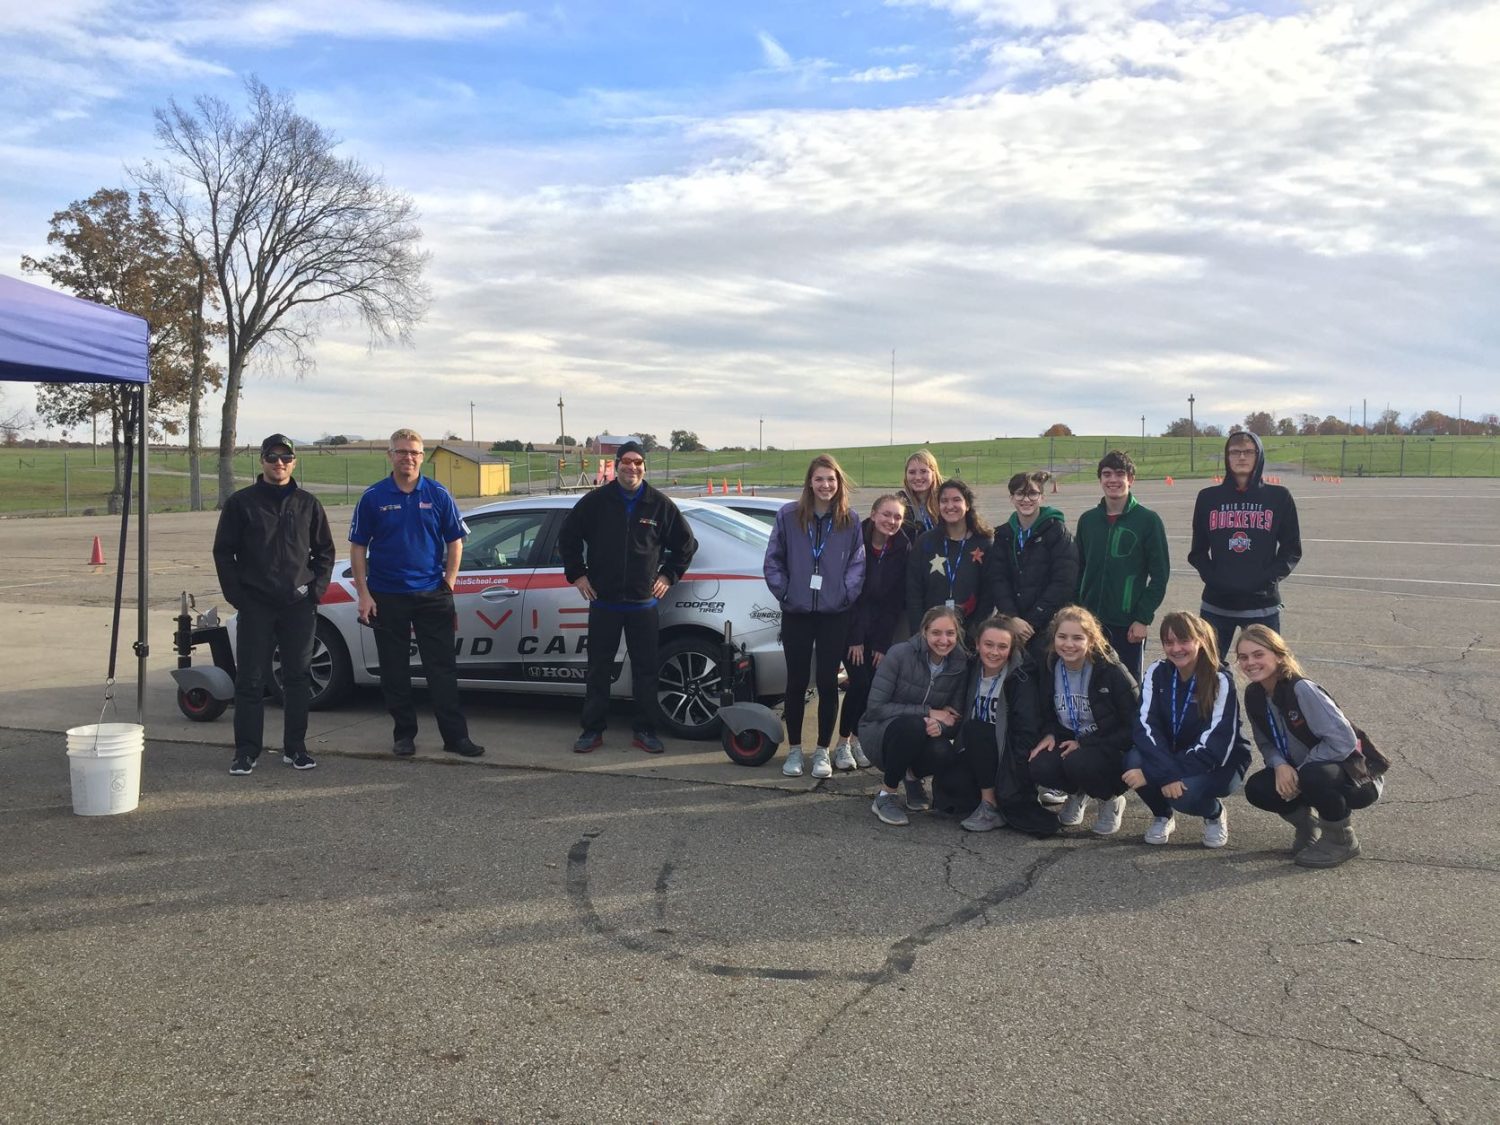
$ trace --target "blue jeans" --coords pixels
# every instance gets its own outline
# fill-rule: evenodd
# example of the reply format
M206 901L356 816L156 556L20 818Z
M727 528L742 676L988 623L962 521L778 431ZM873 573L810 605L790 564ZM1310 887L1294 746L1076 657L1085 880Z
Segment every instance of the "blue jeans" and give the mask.
M1162 794L1161 787L1165 782L1147 772L1147 785L1136 791L1155 817L1169 817L1174 811L1201 818L1216 818L1222 811L1220 799L1243 788L1243 769L1231 764L1207 773L1180 778L1186 790L1179 798L1169 799Z
M1215 630L1221 664L1228 666L1233 665L1233 654L1230 648L1236 629L1253 624L1261 624L1280 634L1280 612L1279 608L1267 611L1264 615L1253 618L1228 617L1205 610L1200 614Z

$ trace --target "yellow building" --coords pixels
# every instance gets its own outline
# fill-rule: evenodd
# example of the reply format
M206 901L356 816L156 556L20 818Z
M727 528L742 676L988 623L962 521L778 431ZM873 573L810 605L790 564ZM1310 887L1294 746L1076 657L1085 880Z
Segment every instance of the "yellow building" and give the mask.
M511 489L510 463L500 455L475 445L446 442L438 445L429 453L428 460L430 475L449 490L455 497L468 498L494 496L509 493Z

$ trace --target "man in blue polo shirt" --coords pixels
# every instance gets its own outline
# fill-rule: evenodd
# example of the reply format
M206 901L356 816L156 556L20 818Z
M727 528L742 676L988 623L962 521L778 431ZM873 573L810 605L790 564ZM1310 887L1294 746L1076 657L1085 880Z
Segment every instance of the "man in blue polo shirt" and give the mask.
M392 434L388 452L392 474L366 490L358 501L350 529L351 560L360 620L373 627L380 664L382 690L394 724L394 753L400 756L414 755L417 721L411 690L410 638L415 637L435 716L446 751L473 758L485 750L471 740L458 698L453 591L468 530L450 493L434 480L422 477L423 440L414 430L402 428Z

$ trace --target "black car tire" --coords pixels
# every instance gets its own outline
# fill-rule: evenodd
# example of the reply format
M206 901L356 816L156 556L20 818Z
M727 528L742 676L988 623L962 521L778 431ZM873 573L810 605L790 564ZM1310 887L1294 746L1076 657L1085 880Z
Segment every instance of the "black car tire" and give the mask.
M659 720L663 728L675 737L696 740L707 740L718 736L721 726L718 716L722 683L719 665L721 641L705 636L685 636L670 641L660 647L657 699Z
M209 722L218 718L227 709L228 701L217 699L202 687L185 690L179 689L177 693L177 704L181 713L189 719L196 722Z
M348 694L352 686L352 666L348 652L336 628L320 616L316 622L312 656L309 667L311 686L310 710L322 710L334 707ZM272 693L278 702L284 702L281 681L281 667L278 648L273 654L270 684Z

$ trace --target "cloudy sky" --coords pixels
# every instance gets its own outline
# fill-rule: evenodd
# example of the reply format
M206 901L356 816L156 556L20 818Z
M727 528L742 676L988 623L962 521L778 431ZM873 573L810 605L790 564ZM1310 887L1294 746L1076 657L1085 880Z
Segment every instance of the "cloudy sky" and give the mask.
M471 400L480 436L552 440L562 395L570 434L688 428L713 445L766 443L800 448L886 442L895 351L897 444L1035 433L1057 420L1089 433L1160 432L1196 396L1199 421L1231 423L1255 408L1282 414L1438 410L1500 411L1493 366L1500 344L1500 0L849 0L844 5L597 0L504 4L251 0L0 0L0 271L16 275L21 253L41 254L51 212L125 178L124 167L154 154L152 109L206 92L242 105L242 79L256 73L418 203L434 302L411 347L371 350L355 324L326 325L307 378L263 364L246 379L240 440L272 430L382 434L399 424L468 435Z

